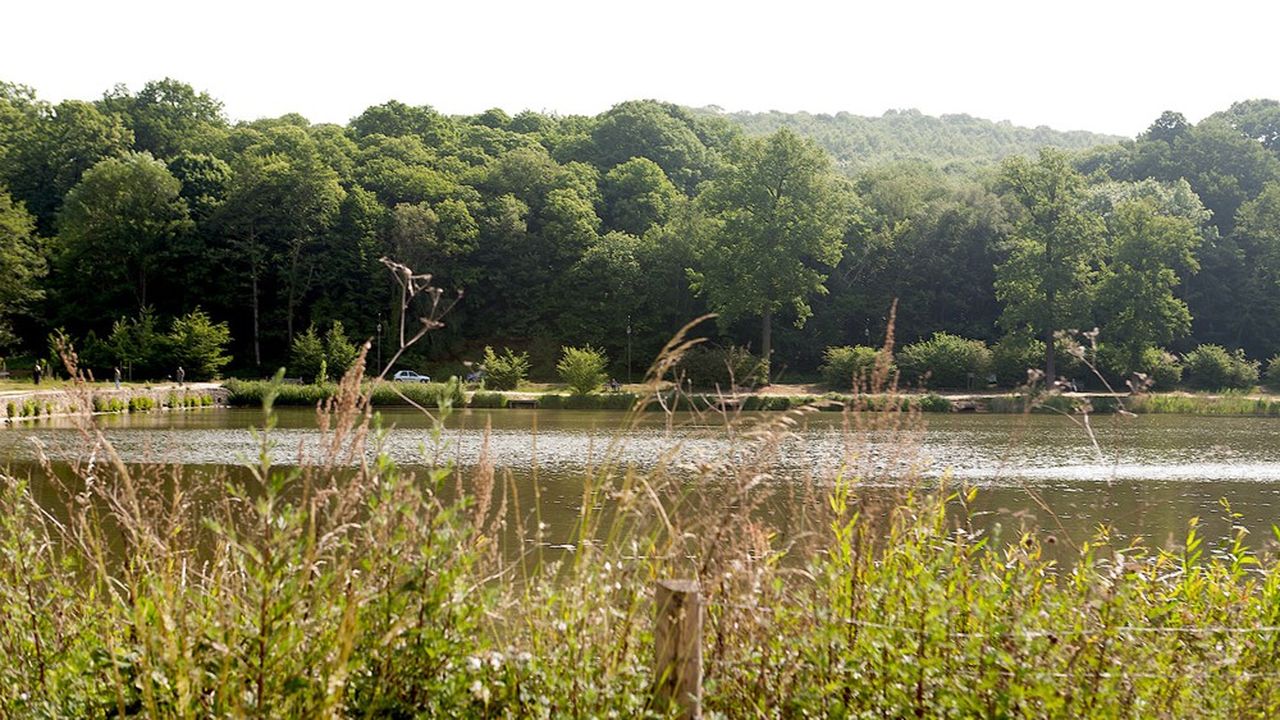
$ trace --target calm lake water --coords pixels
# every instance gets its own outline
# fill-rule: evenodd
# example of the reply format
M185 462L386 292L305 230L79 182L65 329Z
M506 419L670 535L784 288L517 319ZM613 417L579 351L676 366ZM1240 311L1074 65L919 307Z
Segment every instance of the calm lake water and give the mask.
M903 456L903 435L881 431L849 435L836 412L808 415L779 450L773 484L783 486L805 477L827 483L845 463L870 480L863 493L899 494L907 465L929 479L945 475L980 488L976 506L984 523L1040 527L1042 532L1082 540L1104 524L1124 538L1141 537L1161 545L1177 544L1192 517L1200 517L1209 537L1225 535L1235 521L1227 518L1220 501L1227 500L1253 534L1255 547L1269 543L1271 524L1280 522L1280 418L1207 418L1167 415L1092 418L1097 447L1083 428L1064 417L1052 415L927 415L924 428L906 440L914 450ZM410 410L383 411L387 450L401 466L422 466L432 456L465 467L476 464L482 453L488 424L488 456L521 483L539 483L544 518L562 531L571 524L581 493L580 470L608 456L642 468L666 458L692 466L745 454L744 441L730 442L722 425L650 412L626 428L624 413L525 410L465 411L450 416L444 434L435 438L429 420ZM165 462L209 468L234 465L256 456L258 446L249 428L262 423L257 410L211 410L104 417L100 423L127 463ZM20 474L30 472L39 447L57 462L82 457L82 443L70 423L54 419L0 430L0 459ZM312 451L317 435L313 411L283 408L274 435L276 461L287 464ZM1031 499L1034 492L1056 517ZM785 529L785 516L771 519Z

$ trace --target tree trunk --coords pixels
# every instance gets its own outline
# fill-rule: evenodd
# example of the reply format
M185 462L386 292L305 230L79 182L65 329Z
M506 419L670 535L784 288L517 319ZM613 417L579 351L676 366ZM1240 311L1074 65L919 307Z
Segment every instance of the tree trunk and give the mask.
M1046 386L1051 386L1056 379L1054 330L1050 327L1045 330L1045 337L1046 353L1045 360Z
M771 326L772 322L772 309L767 307L763 313L762 322L762 338L761 357L765 370L766 385L771 379L771 372L772 330Z
M253 331L253 345L255 365L259 368L261 367L260 343L259 318L259 302L258 273L256 265L250 268L252 293L251 303L252 307Z

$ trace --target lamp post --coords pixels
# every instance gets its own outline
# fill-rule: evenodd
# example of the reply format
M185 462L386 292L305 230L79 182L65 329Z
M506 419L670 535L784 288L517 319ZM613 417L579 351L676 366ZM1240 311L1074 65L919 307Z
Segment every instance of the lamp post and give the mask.
M626 331L627 337L627 376L628 384L632 384L632 335L631 316L628 314L627 319Z
M380 374L383 370L382 365L382 348L383 340L382 342L383 325L380 317L377 326L377 335L378 339L377 348L377 368Z

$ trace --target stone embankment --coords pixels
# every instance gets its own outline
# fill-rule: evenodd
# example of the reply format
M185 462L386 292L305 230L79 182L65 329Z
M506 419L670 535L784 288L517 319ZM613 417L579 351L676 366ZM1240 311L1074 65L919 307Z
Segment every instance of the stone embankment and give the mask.
M166 383L146 386L128 385L118 389L109 384L68 385L46 390L28 390L0 391L0 421L10 423L43 418L73 415L87 410L94 413L114 413L177 410L226 405L229 392L218 383Z

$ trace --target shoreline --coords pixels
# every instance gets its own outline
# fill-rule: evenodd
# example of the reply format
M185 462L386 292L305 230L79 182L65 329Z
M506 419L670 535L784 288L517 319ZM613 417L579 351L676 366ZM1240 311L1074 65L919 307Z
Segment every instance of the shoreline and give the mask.
M760 391L729 394L709 392L679 393L668 391L646 405L646 411L683 410L722 412L758 412L785 411L807 406L834 413L859 402L866 409L879 410L892 399L903 409L932 413L1079 413L1085 407L1090 413L1179 414L1209 416L1280 417L1280 394L1234 392L1202 393L1175 391L1131 395L1099 392L1062 393L1039 398L1029 409L1027 395L1014 392L907 392L857 395L827 392L788 392L796 387L771 386ZM77 414L81 402L92 403L92 414L113 414L208 407L251 407L261 404L268 382L236 381L113 387L109 385L69 385L42 390L6 390L0 385L0 420L7 423ZM474 409L519 409L623 411L632 410L642 396L637 385L617 392L571 395L550 386L514 391L464 390L443 383L378 387L373 395L375 407L438 407L445 399L456 407ZM312 406L332 395L334 385L283 385L274 403L279 406Z

